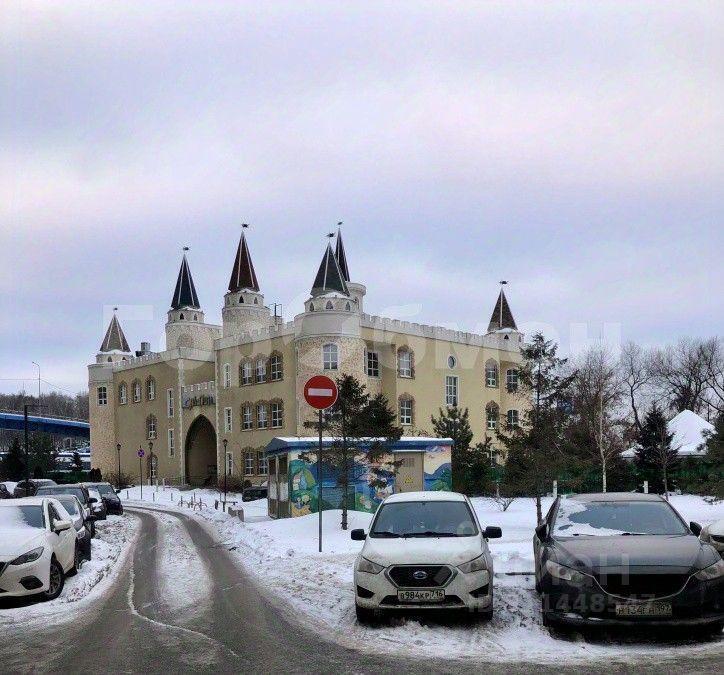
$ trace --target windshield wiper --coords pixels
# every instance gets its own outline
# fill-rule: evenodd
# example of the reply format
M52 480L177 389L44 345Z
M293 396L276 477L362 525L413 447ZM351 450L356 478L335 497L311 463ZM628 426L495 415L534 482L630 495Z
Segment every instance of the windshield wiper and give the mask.
M401 535L393 532L386 531L383 531L379 532L374 532L372 533L374 537L399 538L401 537Z
M645 533L635 532L623 532L622 531L621 536L645 536Z
M457 534L448 532L442 532L424 531L426 532L407 533L402 535L403 538L422 537L454 537L458 536Z

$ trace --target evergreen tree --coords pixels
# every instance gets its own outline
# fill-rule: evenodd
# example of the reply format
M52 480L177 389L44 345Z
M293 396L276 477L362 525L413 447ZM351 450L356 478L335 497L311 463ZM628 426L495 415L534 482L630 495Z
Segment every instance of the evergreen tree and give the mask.
M82 461L80 456L78 452L74 450L73 455L72 463L74 470L79 472L82 471L83 467Z
M439 417L430 416L435 436L439 438L450 438L453 442L451 453L452 484L454 490L468 493L469 482L471 478L469 471L470 458L469 456L470 444L473 438L473 434L469 422L469 412L467 408L461 410L456 406L449 406L445 409L439 408Z
M0 465L0 474L7 480L18 482L24 478L25 464L25 459L24 454L19 437L15 436L12 440L7 454L3 459Z
M724 411L716 419L714 425L714 431L708 435L706 442L706 454L701 460L704 465L707 477L703 486L703 492L720 499L724 499Z
M29 455L31 470L35 478L41 478L46 475L56 467L56 452L51 435L46 433L36 432L31 435L29 446Z
M669 479L672 473L679 465L678 449L671 446L673 435L668 432L667 421L661 409L655 403L645 417L638 438L638 445L635 452L635 463L642 480L648 480L650 489L656 492L663 491L668 499Z

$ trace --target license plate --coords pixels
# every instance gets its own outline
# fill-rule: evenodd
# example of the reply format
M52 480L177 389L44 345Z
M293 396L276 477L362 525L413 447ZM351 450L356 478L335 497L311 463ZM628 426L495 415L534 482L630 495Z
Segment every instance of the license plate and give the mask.
M634 617L666 617L672 615L672 605L669 603L651 602L653 603L627 604L617 604L615 610L617 616Z
M397 595L398 601L419 603L434 602L440 602L445 600L445 592L441 589L435 589L433 590L398 590Z

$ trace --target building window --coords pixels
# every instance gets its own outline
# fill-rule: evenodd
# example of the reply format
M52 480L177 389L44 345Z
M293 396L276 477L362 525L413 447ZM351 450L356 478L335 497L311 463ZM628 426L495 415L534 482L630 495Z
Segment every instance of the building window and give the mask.
M249 404L244 404L242 407L242 430L249 430L253 428L253 423L252 406Z
M282 356L279 354L272 354L269 361L270 373L270 381L277 381L282 380L283 376L283 367Z
M168 439L168 456L173 457L175 453L174 442L174 433L173 429L168 429L167 437Z
M119 386L119 402L121 406L127 404L127 399L128 397L127 386L125 382Z
M407 348L401 348L398 352L398 377L411 378L414 376L414 365L413 352Z
M97 389L97 400L99 406L108 404L107 390L106 386L99 386Z
M141 383L139 380L134 381L132 386L133 390L133 402L135 403L141 401L142 392Z
M157 435L157 421L155 415L149 415L146 420L147 439L152 440L156 439Z
M323 347L323 370L338 370L338 348L336 344L325 344Z
M518 387L519 379L519 371L516 369L508 369L506 372L506 383L508 392L513 392L517 391Z
M173 418L174 414L174 402L173 389L167 389L167 414L168 418Z
M270 403L271 421L271 428L279 428L283 427L283 403L280 401L275 401Z
M446 376L445 381L445 402L447 406L451 406L453 407L458 405L458 380L457 376Z
M224 432L228 433L232 432L233 427L233 423L232 408L226 407L224 410Z
M494 402L490 402L486 407L486 428L491 431L496 430L498 422L499 412L499 408Z
M263 451L259 451L257 455L257 460L258 474L264 476L268 475L268 460Z
M485 383L487 387L492 387L494 388L498 386L498 367L496 362L492 360L486 361L485 372Z
M262 429L266 429L268 425L267 414L267 405L264 403L259 403L257 406L257 428Z
M244 361L241 366L241 385L250 385L253 383L252 372L252 363L249 361Z
M227 363L223 365L223 384L224 388L228 389L231 385L231 365Z
M244 476L253 476L255 473L255 452L251 451L247 451L244 455Z
M379 377L379 356L377 351L366 351L366 368L368 377Z
M267 362L266 358L259 358L256 363L256 383L262 383L266 382L266 376Z
M227 452L226 455L226 472L229 476L233 474L233 453L231 452Z
M454 369L456 366L456 359L453 355L449 355L447 360L447 364L449 369Z
M146 382L146 386L147 400L151 401L155 399L156 395L156 383L154 377L149 377Z
M507 411L507 424L510 429L519 428L519 410L512 409Z
M409 397L401 397L399 400L399 421L401 425L413 425L413 400Z

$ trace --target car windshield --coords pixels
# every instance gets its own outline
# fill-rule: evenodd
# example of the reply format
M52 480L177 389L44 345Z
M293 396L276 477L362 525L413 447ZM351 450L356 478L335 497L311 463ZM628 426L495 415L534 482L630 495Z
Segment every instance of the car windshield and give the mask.
M574 500L566 500L561 502L553 527L553 534L560 536L606 536L629 535L677 535L686 534L687 530L672 508L663 502L648 501L614 502L581 502Z
M83 504L85 501L85 496L83 490L78 487L56 486L48 486L37 489L37 495L45 495L49 496L58 495L75 495Z
M76 517L80 515L78 503L76 499L71 496L59 496L58 499L71 516Z
M106 496L111 495L115 495L115 492L111 485L105 484L107 485L97 485L93 486L93 489L97 490L101 495Z
M452 537L475 536L479 531L467 503L460 501L417 501L413 502L396 502L382 505L376 517L370 533L371 537Z
M16 528L29 527L44 529L45 525L44 521L43 508L39 505L18 505L16 506L4 506L0 507L0 527Z

